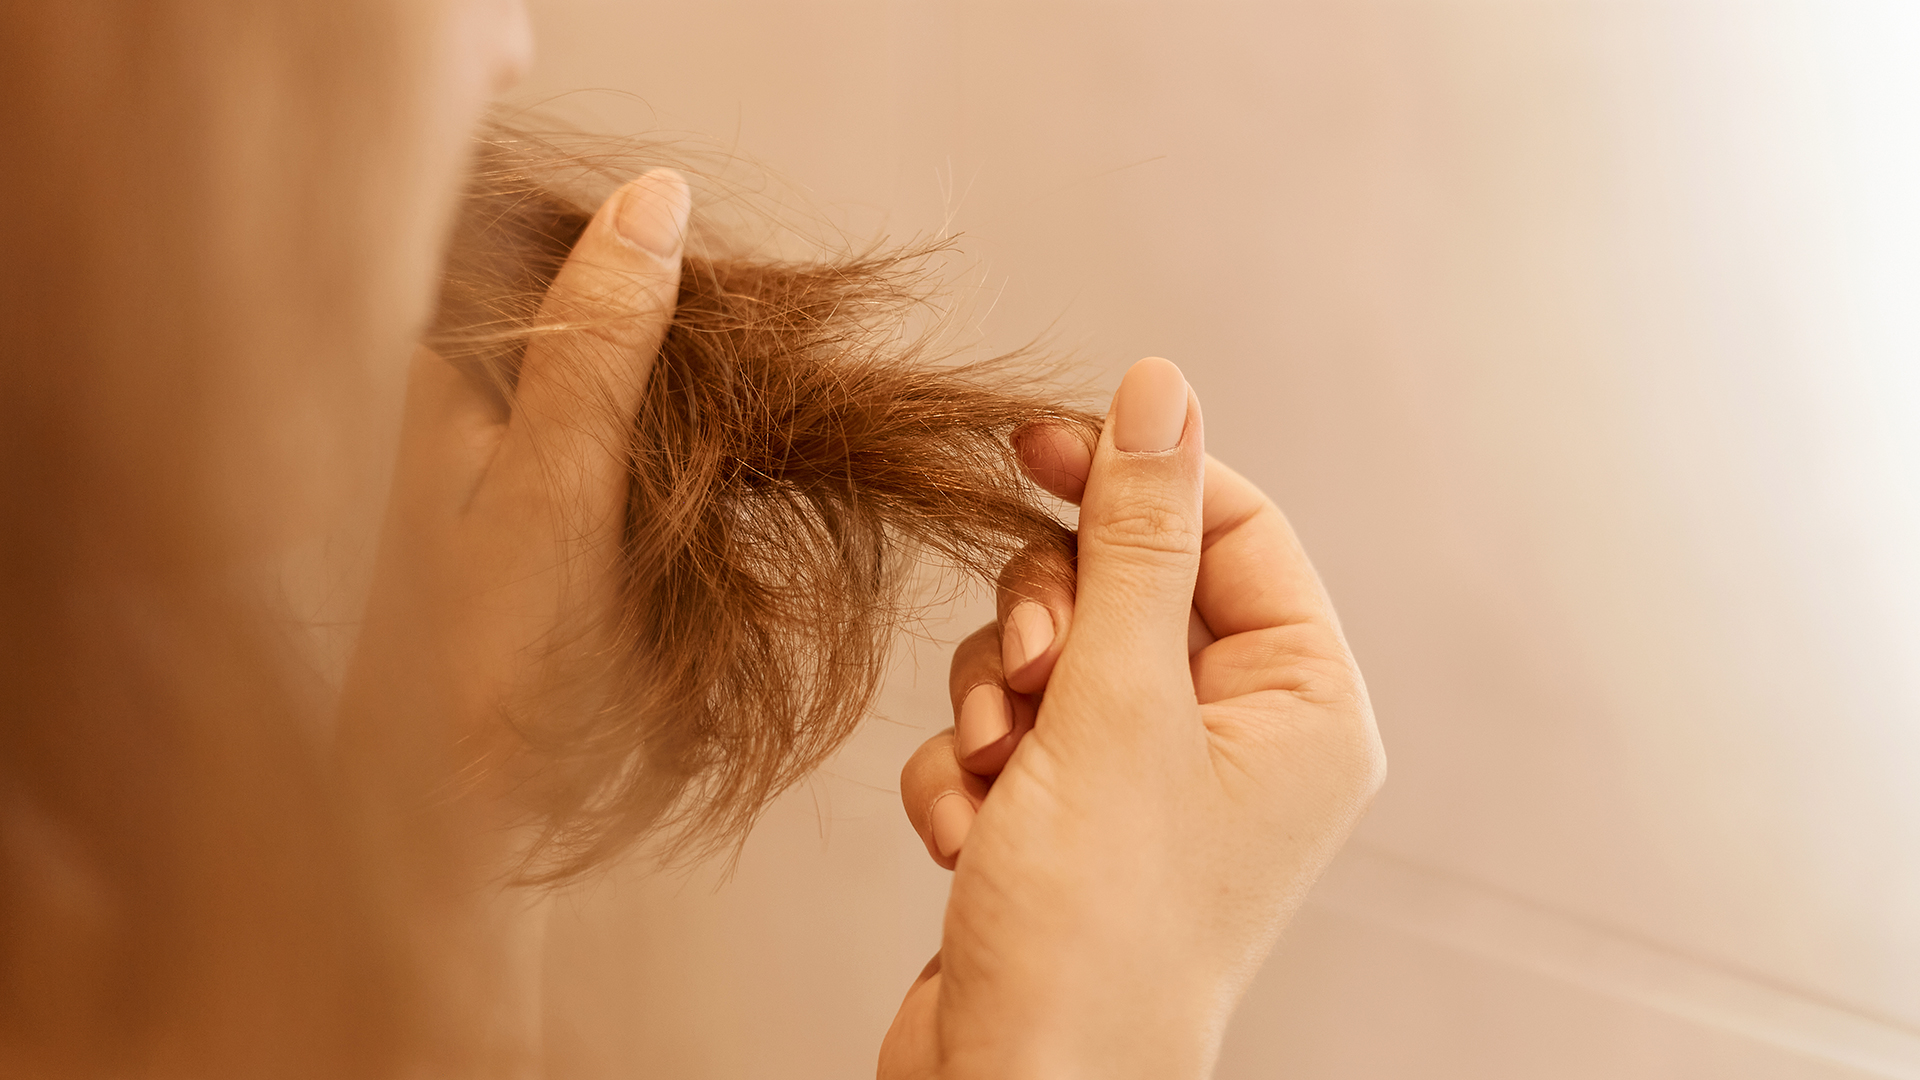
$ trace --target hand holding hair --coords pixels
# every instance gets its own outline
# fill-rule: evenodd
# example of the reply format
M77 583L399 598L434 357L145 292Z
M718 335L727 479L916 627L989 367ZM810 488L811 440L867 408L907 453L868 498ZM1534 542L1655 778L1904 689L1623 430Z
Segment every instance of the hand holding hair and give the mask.
M606 693L605 682L579 660L596 652L619 621L630 427L674 309L690 202L687 181L671 170L657 170L632 181L606 201L541 299L541 319L559 329L528 342L511 398L504 400L426 348L414 355L392 496L367 619L348 679L340 739L355 767L408 773L395 786L427 783L443 797L481 793L483 828L512 820L489 805L530 779L518 742L535 735L545 719L594 709ZM449 792L428 777L461 775L466 789ZM450 746L464 759L441 759Z
M1095 418L1056 403L1026 354L957 364L936 338L906 329L930 292L929 261L945 244L795 263L734 252L695 215L689 231L672 316L637 401L577 393L555 421L575 425L585 415L626 471L615 602L562 624L599 633L584 649L563 633L541 641L547 667L571 653L568 679L546 695L497 703L498 722L528 773L514 790L541 831L518 870L521 881L559 881L583 874L644 841L661 860L687 859L734 849L767 803L835 751L865 716L884 673L896 630L916 616L912 570L921 560L988 577L1014 552L1067 552L1072 537L1021 475L1007 435L1040 419L1092 431ZM498 127L485 139L456 230L430 346L507 411L534 356L587 348L632 317L616 301L556 306L542 296L572 271L592 226L584 205L604 175L606 158Z
M907 812L937 861L955 869L941 951L908 993L881 1052L881 1078L1208 1076L1229 1011L1303 896L1349 833L1384 775L1384 761L1363 685L1318 578L1278 509L1243 479L1204 454L1199 404L1172 363L1149 358L1127 373L1094 450L1063 429L1030 430L1022 440L1022 463L1052 492L1082 502L1075 594L1022 588L1026 568L1002 578L1001 621L970 638L956 656L953 683L962 754L949 733L929 741L906 767L901 785ZM1002 629L1023 599L1049 612L1057 634L1037 664L1011 670L993 640L1030 639L1028 628ZM983 744L980 701L1014 683L1010 731ZM1050 665L1042 688L1029 681Z
M945 734L920 751L902 779L909 814L937 860L956 869L941 953L909 992L882 1051L882 1077L1202 1076L1210 1066L1228 1010L1298 902L1352 827L1381 778L1381 756L1363 686L1317 578L1278 510L1247 482L1204 455L1200 407L1173 364L1144 360L1127 375L1095 444L1091 417L1050 404L1005 367L943 367L891 336L889 318L918 297L895 255L807 267L716 256L686 224L685 186L669 173L650 173L590 217L509 165L481 175L452 257L440 321L417 365L380 595L430 628L372 611L356 681L382 689L348 697L435 718L430 735L368 715L356 726L384 761L406 763L420 747L377 745L412 730L422 746L460 746L453 776L488 790L503 817L541 830L507 874L544 882L584 873L647 835L665 835L667 852L698 853L736 841L764 804L832 751L865 713L904 605L905 553L914 549L975 572L1000 564L1000 620L961 646L953 682L964 759ZM628 210L683 238L667 257L619 237ZM1014 469L1082 508L1078 549Z

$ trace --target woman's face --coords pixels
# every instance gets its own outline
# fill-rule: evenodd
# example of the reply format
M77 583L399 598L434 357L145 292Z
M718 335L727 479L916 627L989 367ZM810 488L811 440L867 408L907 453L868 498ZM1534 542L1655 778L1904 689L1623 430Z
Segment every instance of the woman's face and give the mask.
M216 165L234 193L210 229L218 263L233 275L217 290L242 334L253 334L205 400L215 468L225 471L230 532L281 549L372 511L390 464L409 354L432 310L444 241L472 149L472 132L491 97L518 79L531 61L531 34L522 0L280 0L266 33L234 34L228 86L216 97Z
M13 434L59 444L34 484L87 520L109 562L258 560L322 533L376 498L391 463L408 356L433 307L441 255L477 122L489 98L526 68L532 47L522 0L132 0L114 4L11 4L0 18L0 91L20 129L0 168L9 257L17 270L0 299L11 341L22 354L68 357L69 363L30 366L13 390L43 432Z

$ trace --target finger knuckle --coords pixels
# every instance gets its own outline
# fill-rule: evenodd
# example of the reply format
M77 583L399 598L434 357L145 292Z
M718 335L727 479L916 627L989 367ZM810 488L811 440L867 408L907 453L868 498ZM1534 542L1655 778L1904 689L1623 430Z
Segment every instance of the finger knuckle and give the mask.
M1245 655L1227 654L1239 661L1247 673L1262 673L1272 678L1278 688L1285 689L1301 698L1327 705L1357 705L1358 677L1350 656L1336 633L1322 623L1301 623L1275 628L1255 635L1252 649Z
M1239 672L1254 673L1290 670L1305 664L1323 665L1330 657L1325 635L1315 632L1317 628L1297 624L1253 631L1233 638L1221 652L1221 662Z
M1366 715L1354 710L1342 710L1339 721L1325 726L1322 731L1322 747L1327 756L1339 765L1339 773L1370 792L1377 787L1385 772L1385 755L1375 726Z
M1097 524L1083 539L1110 551L1128 551L1154 557L1197 555L1200 545L1200 530L1193 509L1164 496L1143 496L1129 499L1105 513Z
M909 795L914 790L938 784L944 764L952 758L951 748L953 737L951 731L945 731L923 742L908 759L902 769L900 780L903 796Z
M970 634L956 647L953 664L955 668L960 667L976 655L997 651L999 636L999 626L997 622L987 622Z
M1384 783L1387 771L1387 757L1376 726L1363 694L1346 707L1327 710L1322 713L1323 722L1315 725L1314 736L1317 757L1330 778L1338 778L1340 787L1352 797L1356 804L1363 806L1371 800Z

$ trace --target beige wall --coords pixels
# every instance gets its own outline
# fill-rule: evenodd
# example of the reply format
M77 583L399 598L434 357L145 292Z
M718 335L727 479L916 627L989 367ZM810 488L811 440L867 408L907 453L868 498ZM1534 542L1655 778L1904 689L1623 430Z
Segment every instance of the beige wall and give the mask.
M1179 360L1206 404L1212 450L1261 482L1289 510L1327 576L1371 683L1393 770L1375 810L1264 973L1230 1034L1221 1077L1920 1077L1920 404L1920 220L1905 199L1920 186L1920 24L1906 5L1482 3L634 3L629 0L536 0L541 57L526 98L593 86L625 92L561 100L560 111L605 130L701 132L778 172L813 224L904 238L955 228L968 237L960 293L987 348L1050 331L1106 381L1149 352ZM948 722L940 648L905 659L877 720L818 779L774 810L728 884L627 874L565 904L552 925L548 1006L561 1076L820 1077L866 1076L899 993L935 946L944 882L900 817L894 779L909 749ZM943 629L950 639L985 616L977 603Z

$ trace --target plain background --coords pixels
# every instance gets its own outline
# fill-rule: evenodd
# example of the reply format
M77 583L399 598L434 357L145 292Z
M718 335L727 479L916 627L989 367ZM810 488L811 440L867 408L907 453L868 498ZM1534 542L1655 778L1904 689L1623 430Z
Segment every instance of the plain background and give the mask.
M1209 449L1263 485L1290 514L1328 580L1367 675L1392 765L1378 804L1255 985L1228 1036L1220 1077L1920 1077L1920 213L1920 18L1905 4L1492 3L642 2L534 0L540 56L524 101L589 88L550 107L596 131L697 137L756 166L696 180L704 198L755 197L851 239L962 234L966 259L954 268L959 331L989 350L1044 335L1079 354L1102 393L1137 356L1163 354L1182 364L1208 412ZM976 598L904 655L877 717L824 773L774 808L732 875L648 876L635 868L564 899L550 929L549 1054L558 1077L838 1077L867 1076L898 997L936 945L945 884L900 814L896 772L913 746L948 723L944 647L990 614Z

